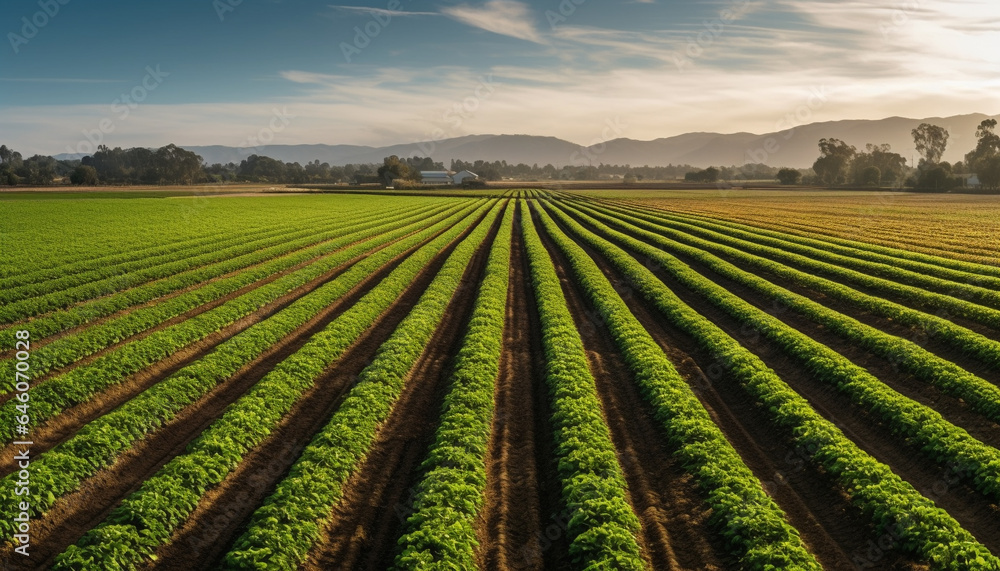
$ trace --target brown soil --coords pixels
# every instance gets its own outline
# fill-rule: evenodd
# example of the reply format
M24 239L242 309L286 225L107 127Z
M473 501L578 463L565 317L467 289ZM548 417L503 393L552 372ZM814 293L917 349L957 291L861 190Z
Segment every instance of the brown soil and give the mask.
M536 429L549 418L544 390L544 354L539 333L540 325L530 281L521 230L519 209L514 220L509 287L506 308L503 351L495 390L493 423L486 463L487 482L485 503L477 521L477 535L480 546L477 552L479 568L485 571L504 571L513 569L538 570L544 567L545 555L555 556L549 539L544 536L542 513L555 513L556 509L546 509L542 493L557 484L554 474L545 470L550 461L539 457L547 444L544 435L552 433L544 427ZM558 487L553 494L544 494L551 498L558 498Z
M414 490L420 476L419 464L434 436L451 369L451 360L459 348L474 306L477 291L500 220L499 216L465 271L460 285L445 311L445 316L408 375L404 388L365 459L342 488L342 499L334 508L329 522L301 568L309 570L348 569L386 569L391 565L396 553L396 542L412 509Z
M38 544L32 559L48 564L54 556L74 542L85 532L101 522L117 504L174 457L183 452L188 443L221 416L228 405L236 400L276 365L303 346L311 336L325 327L373 288L420 245L417 245L393 260L312 319L185 410L172 421L140 442L110 467L103 469L83 483L80 489L61 498L45 516L33 524L33 542ZM404 293L344 355L335 367L358 371L367 365L378 346L385 340L432 279L424 271ZM292 441L271 438L271 457L256 455L255 468L248 472L262 478L271 473L276 481L297 457L303 445L288 444ZM296 422L320 422L323 418L297 408L287 418ZM238 503L214 505L230 510L236 505L251 511L258 503ZM252 482L243 490L263 495L271 486L254 487ZM199 531L205 538L219 525ZM306 393L311 396L319 392L320 383ZM428 268L432 269L443 261L437 259ZM247 464L243 464L239 471L247 474ZM286 435L287 426L275 433ZM191 548L194 554L202 553L200 549ZM328 372L325 377L335 376L335 372ZM311 432L299 438L307 440ZM296 413L305 414L301 420Z

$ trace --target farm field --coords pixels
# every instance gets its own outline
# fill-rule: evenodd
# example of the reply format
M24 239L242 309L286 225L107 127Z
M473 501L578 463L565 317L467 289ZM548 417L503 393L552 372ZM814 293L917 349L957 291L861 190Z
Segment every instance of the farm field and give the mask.
M354 194L97 198L20 193L3 202L0 260L0 569L116 570L541 569L709 570L782 569L1000 570L1000 202L997 197L845 192L745 191L566 191L523 189L421 197Z

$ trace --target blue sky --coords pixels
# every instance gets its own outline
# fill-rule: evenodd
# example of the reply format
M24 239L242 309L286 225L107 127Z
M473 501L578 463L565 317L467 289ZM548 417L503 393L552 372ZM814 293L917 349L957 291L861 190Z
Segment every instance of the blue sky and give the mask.
M206 145L242 146L262 138L274 144L332 143L380 145L482 133L521 133L556 136L586 145L617 136L649 140L691 131L778 131L781 124L897 115L921 117L1000 111L1000 5L990 1L905 0L899 3L805 0L640 1L636 0L436 0L320 1L298 0L177 0L169 2L94 0L5 0L0 25L6 39L0 49L0 140L25 154L85 151L98 142L113 146Z

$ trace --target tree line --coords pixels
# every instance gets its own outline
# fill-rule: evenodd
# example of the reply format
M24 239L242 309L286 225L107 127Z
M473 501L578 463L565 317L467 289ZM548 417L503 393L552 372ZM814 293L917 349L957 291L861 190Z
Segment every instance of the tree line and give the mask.
M686 181L704 183L746 180L774 180L791 185L803 183L828 186L901 187L942 191L966 184L966 175L975 173L984 189L1000 189L1000 136L995 131L997 120L988 118L976 130L977 146L954 165L942 160L950 136L947 130L925 122L911 132L921 159L915 168L908 167L905 159L887 144L867 144L863 152L836 138L819 140L820 155L810 169L777 168L762 164L697 169L691 165L643 166L598 164L557 166L482 160L468 161L452 159L450 171L470 170L486 181L511 180L620 180L626 185L645 180L675 180L683 177ZM61 160L37 154L27 159L5 145L0 146L0 185L48 185L67 180L76 185L177 185L229 182L287 184L334 183L395 185L399 187L420 182L420 171L445 171L444 164L427 157L386 157L381 165L374 163L335 166L316 160L303 165L254 154L236 163L208 165L195 153L171 144L157 149L108 147L102 144L95 153L78 160Z
M823 139L819 140L820 156L812 166L819 183L829 186L850 185L878 187L883 186L915 188L919 190L946 191L966 184L967 175L976 174L982 187L995 190L1000 187L1000 137L994 131L998 122L994 119L981 121L976 133L977 147L965 155L965 161L959 161L954 164L942 160L950 136L947 130L939 126L923 123L911 131L917 152L922 155L915 169L907 167L905 158L893 152L888 144L877 145L867 144L863 153L839 139Z

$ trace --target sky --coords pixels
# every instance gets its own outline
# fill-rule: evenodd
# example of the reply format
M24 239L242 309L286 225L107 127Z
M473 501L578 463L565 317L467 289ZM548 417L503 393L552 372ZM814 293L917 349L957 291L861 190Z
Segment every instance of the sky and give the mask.
M554 136L586 146L619 137L646 140L698 131L766 133L809 122L901 116L917 118L975 113L1000 114L1000 4L994 0L904 0L900 2L797 0L668 1L664 0L392 0L331 2L307 0L175 0L162 2L103 0L5 0L0 20L0 141L26 155L92 151L98 143L116 147L177 145L350 144L378 146L475 134L524 134Z

